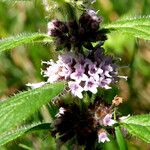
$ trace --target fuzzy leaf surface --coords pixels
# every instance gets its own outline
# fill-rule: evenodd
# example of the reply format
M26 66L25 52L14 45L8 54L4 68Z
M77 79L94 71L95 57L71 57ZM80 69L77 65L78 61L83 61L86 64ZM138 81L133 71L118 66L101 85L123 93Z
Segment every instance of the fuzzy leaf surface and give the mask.
M139 138L148 143L150 143L150 114L144 114L146 115L141 115L131 116L126 119L122 121L122 126L127 129L129 133Z
M42 123L38 122L40 123L34 123L30 125L26 125L18 128L16 129L14 129L8 132L3 132L5 133L1 134L0 139L0 146L1 146L9 142L14 140L19 137L30 131L34 131L38 129L40 130L45 129L50 129L50 123Z
M63 91L64 87L64 83L63 82L59 82L57 83L46 85L40 88L34 89L27 91L19 93L12 97L7 99L8 100L2 101L0 103L0 135L4 132L6 132L10 130L13 127L22 123L30 116L35 112L42 106L45 104L46 104L53 98Z
M115 31L127 33L133 35L135 37L142 38L140 39L150 40L150 16L145 16L143 17L136 17L124 19L118 20L106 25L103 25L103 28L108 29L111 31Z
M21 34L14 36L6 38L0 40L0 52L10 49L11 49L24 44L27 44L32 43L30 44L37 42L52 42L51 36L50 38L47 34L37 33L24 33L22 34Z

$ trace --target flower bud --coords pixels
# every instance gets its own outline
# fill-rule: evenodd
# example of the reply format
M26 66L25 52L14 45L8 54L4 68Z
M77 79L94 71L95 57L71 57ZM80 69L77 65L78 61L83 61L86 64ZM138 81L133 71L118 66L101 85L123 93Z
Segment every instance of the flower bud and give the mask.
M48 35L55 36L59 36L69 31L68 30L68 29L65 23L61 21L57 20L52 20L52 21L48 23Z

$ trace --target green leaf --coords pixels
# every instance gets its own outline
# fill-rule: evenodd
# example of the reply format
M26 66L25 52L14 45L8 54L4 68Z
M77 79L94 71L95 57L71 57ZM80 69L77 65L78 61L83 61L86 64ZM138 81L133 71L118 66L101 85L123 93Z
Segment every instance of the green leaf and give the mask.
M124 19L118 20L106 25L103 25L103 28L108 29L113 31L117 31L127 33L139 38L145 39L146 40L150 40L150 16L147 16L143 17L136 17Z
M27 91L17 94L14 96L4 101L0 102L0 134L1 134L10 130L10 128L14 127L14 126L18 125L24 121L36 111L43 105L47 103L53 98L63 91L64 87L64 83L62 82L58 82L60 83L51 84L44 86L40 88Z
M5 38L1 40L0 41L0 52L4 51L5 50L11 49L21 45L26 44L38 42L52 42L51 36L50 38L47 34L37 33L22 33L24 34L20 34L12 37Z
M124 138L120 130L120 127L115 127L115 133L118 145L120 150L127 150L128 149Z
M127 129L129 133L143 140L148 143L150 143L150 114L147 114L143 115L138 115L129 117L126 119L122 121L122 126Z
M0 146L1 146L17 138L30 131L34 131L38 129L40 130L43 129L48 129L49 131L50 127L50 123L34 123L30 125L26 125L21 127L14 130L8 131L10 132L3 132L5 133L1 134L0 139Z

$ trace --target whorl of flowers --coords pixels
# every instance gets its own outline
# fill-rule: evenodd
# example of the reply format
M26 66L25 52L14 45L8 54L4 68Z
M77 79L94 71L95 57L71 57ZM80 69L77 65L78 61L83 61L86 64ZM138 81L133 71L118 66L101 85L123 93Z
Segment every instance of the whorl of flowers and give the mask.
M48 77L47 82L53 83L53 82L57 81L64 80L68 81L68 85L72 94L80 98L83 98L83 92L85 91L89 91L95 94L97 93L97 88L99 87L107 89L111 89L110 84L115 82L117 79L117 72L116 67L113 61L112 57L108 56L104 54L102 49L97 49L95 52L95 56L92 55L93 58L89 58L91 57L89 54L89 57L85 57L84 55L80 54L75 55L75 54L71 52L67 52L61 55L59 55L58 59L55 63L52 59L48 62L42 62L50 65L43 72L44 77Z
M97 140L100 143L102 143L110 141L108 136L109 132L111 133L114 131L110 128L118 121L116 121L112 119L113 115L113 109L109 106L105 106L105 105L98 102L88 106L88 108L84 107L86 108L81 109L78 105L74 103L70 105L64 104L64 105L60 107L59 111L56 115L56 119L52 125L52 130L51 132L53 136L57 136L55 135L58 134L58 138L63 144L72 138L76 138L77 141L79 145L85 145L86 150L87 149L92 149L92 148ZM107 130L108 126L109 128L108 132Z
M73 20L66 22L61 21L56 19L48 23L48 35L49 35L55 38L57 48L58 47L64 47L69 49L70 50L72 46L74 47L78 47L79 49L83 46L89 48L90 48L93 46L89 43L92 42L100 41L104 41L107 39L105 34L102 32L104 31L99 29L100 24L102 21L102 17L98 17L95 11L93 10L86 10L80 17L78 21L74 20Z

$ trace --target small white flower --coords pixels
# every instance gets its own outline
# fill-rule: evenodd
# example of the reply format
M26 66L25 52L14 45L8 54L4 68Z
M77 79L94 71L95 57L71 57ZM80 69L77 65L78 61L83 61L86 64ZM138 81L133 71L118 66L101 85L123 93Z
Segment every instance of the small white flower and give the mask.
M112 118L112 114L107 114L103 119L103 125L106 126L111 126L115 124L117 122L114 120L110 118Z
M48 62L52 64L51 66L47 67L47 68L44 72L43 70L43 75L44 77L48 77L47 83L48 82L52 83L58 80L60 76L58 73L60 71L61 67L60 65L53 62Z
M72 94L75 96L79 97L81 100L83 97L82 93L83 89L79 84L78 82L70 81L69 80L68 84Z
M35 89L40 87L46 84L46 82L41 82L37 83L31 83L25 84L28 86L32 88L33 89Z
M101 143L108 142L111 140L107 137L107 133L104 131L100 132L98 134L98 143L103 142Z
M60 106L59 111L55 116L55 117L59 117L64 114L65 110L66 111L62 106L61 108Z

